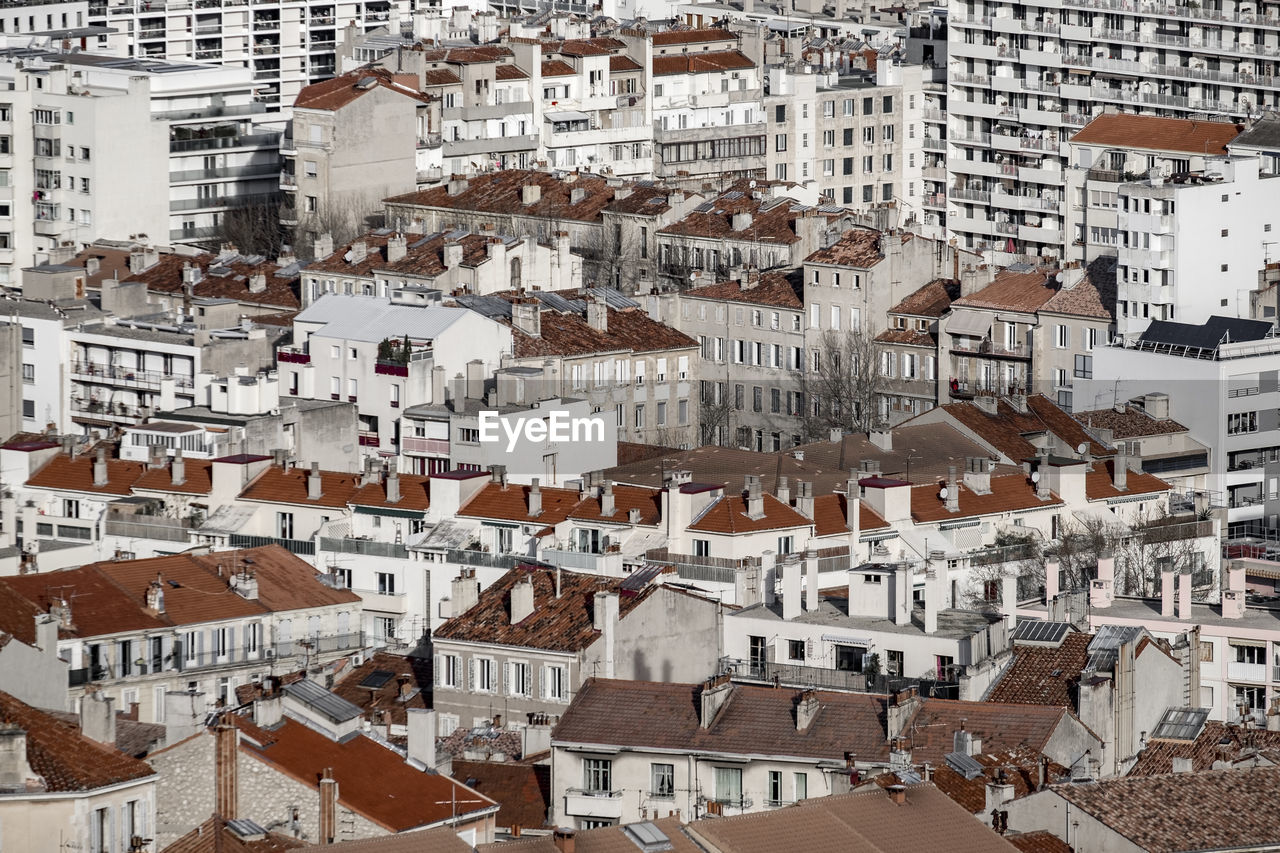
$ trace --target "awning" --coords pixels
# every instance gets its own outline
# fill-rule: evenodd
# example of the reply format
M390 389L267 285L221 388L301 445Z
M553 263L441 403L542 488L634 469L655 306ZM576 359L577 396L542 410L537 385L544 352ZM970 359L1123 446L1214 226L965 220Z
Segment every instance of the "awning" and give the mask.
M954 312L947 320L946 330L949 334L982 337L987 336L992 324L992 319L990 315L974 311L961 309Z
M545 118L553 122L588 121L590 116L584 112L567 110L565 111L549 111L544 113Z

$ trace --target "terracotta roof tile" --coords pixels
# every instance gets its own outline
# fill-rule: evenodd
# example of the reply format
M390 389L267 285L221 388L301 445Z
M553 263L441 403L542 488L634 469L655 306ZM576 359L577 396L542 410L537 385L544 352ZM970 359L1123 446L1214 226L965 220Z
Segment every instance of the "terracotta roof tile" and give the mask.
M662 497L662 490L622 485L614 485L612 489L615 507L614 515L607 518L601 515L601 499L594 490L569 513L568 517L581 520L625 522L631 509L639 510L639 525L655 525L659 523Z
M274 743L261 747L242 742L241 749L298 781L317 790L324 770L330 768L338 785L339 804L395 833L450 819L455 808L459 816L490 808L494 802L448 777L415 769L394 751L363 735L336 742L287 717L283 724L272 731Z
M1090 785L1057 784L1050 789L1082 811L1114 830L1137 848L1152 853L1172 853L1176 851L1267 847L1280 843L1280 818L1271 809L1241 808L1239 804L1268 802L1280 797L1280 767L1263 767L1250 770L1229 770L1106 779Z
M1040 310L1049 313L1109 320L1114 319L1117 293L1114 266L1109 259L1099 259L1090 265L1081 281L1071 288L1060 288Z
M726 29L714 28L699 28L697 29L674 29L653 33L650 38L653 45L658 46L712 42L728 40L736 40L740 37L735 33Z
M887 329L876 336L875 340L884 343L932 348L936 348L937 342L936 336L929 332L912 329Z
M1126 488L1122 491L1115 488L1113 478L1115 459L1094 460L1093 470L1086 473L1086 495L1089 500L1100 500L1142 494L1152 494L1169 491L1172 487L1160 478L1148 473L1128 471L1126 475Z
M538 516L528 515L530 486L510 483L504 485L489 482L458 511L458 516L540 524L549 526L562 522L579 503L579 492L575 489L540 487L542 510Z
M730 694L707 729L702 727L700 717L702 685L612 680L592 678L585 682L553 731L553 743L588 743L728 754L772 754L843 761L846 751L855 751L862 761L888 760L885 725L886 697L872 694L818 692L821 708L811 725L797 731L795 709L800 691L733 683ZM617 725L617 720L627 720L626 726Z
M1042 270L1020 272L1003 268L990 284L974 293L955 300L952 307L972 307L1032 313L1038 310L1054 296L1055 290L1050 284L1049 274Z
M541 67L541 74L543 78L562 76L571 76L577 73L573 67L562 60L555 59L543 61Z
M417 90L418 80L415 74L395 74L385 69L365 67L350 73L306 86L299 93L294 103L295 108L335 111L352 102L373 88L383 88L422 102L428 99ZM376 81L376 86L363 88L357 84L370 79Z
M653 186L633 185L624 189L623 194L618 194L616 188L614 199L604 209L611 213L657 217L671 210L670 197L670 190L662 186Z
M360 487L360 475L342 472L321 471L321 497L315 501L308 498L308 486L309 470L297 466L286 470L273 466L262 471L241 493L240 499L245 500L331 507L345 507Z
M569 39L557 44L543 44L543 51L548 53L548 47L552 48L549 52L572 56L598 56L607 55L626 48L626 43L618 39L609 37L601 37L590 39Z
M500 806L496 819L496 826L507 828L517 826L523 829L541 829L546 825L550 799L550 766L521 764L512 762L486 762L453 760L452 775L470 787L498 802Z
M615 192L602 177L585 173L574 175L572 180L558 178L551 173L532 170L507 169L470 178L462 192L450 196L447 185L385 199L386 203L421 207L507 214L518 211L521 215L587 222L601 221L601 212L614 198ZM523 201L523 188L530 185L537 185L541 190L539 200L527 206ZM586 195L576 203L571 202L573 189L586 189Z
M382 651L376 651L359 666L354 668L333 686L332 692L362 709L365 718L375 725L386 724L400 726L407 725L407 708L429 709L432 690L431 662L427 658L396 655ZM364 686L363 682L377 672L390 673L391 677L376 688Z
M96 454L90 453L77 455L74 459L62 453L54 456L26 482L29 487L107 495L125 496L130 494L133 486L142 475L145 465L139 463L111 458L107 459L107 483L102 486L94 486L94 469Z
M581 651L594 643L599 636L593 621L594 597L597 592L622 593L622 579L583 574L564 570L560 571L561 594L556 596L556 570L522 566L506 573L491 586L482 591L477 604L460 616L450 619L434 632L434 638L560 651ZM534 586L534 611L518 624L511 624L509 604L512 587L529 577ZM623 618L657 589L650 584L635 594L619 594L619 617Z
M393 503L387 502L387 484L385 474L378 482L357 488L348 501L353 505L403 510L424 511L429 508L430 481L426 476L398 474L400 499Z
M878 264L883 258L880 249L882 232L870 229L856 228L845 232L838 240L829 246L818 250L805 259L805 263L817 263L866 269ZM892 235L884 234L885 239L891 239Z
M935 279L908 296L888 311L892 314L899 314L919 317L940 318L949 310L953 300L959 297L961 287L957 281L945 279Z
M27 748L25 757L33 772L43 778L44 790L52 793L90 791L155 775L153 769L143 761L124 754L111 745L100 743L81 734L76 724L63 721L22 702L8 693L0 692L0 724L20 728L26 732Z
M212 490L212 460L184 459L183 464L184 478L181 484L173 484L171 463L161 468L146 467L133 485L133 490L138 490L208 495Z
M656 55L652 57L652 72L654 77L684 74L693 74L754 68L756 64L739 50L724 50L711 52Z
M556 355L566 356L625 351L650 352L696 348L698 342L676 329L651 319L644 310L635 308L616 309L611 307L607 309L608 331L600 331L592 327L582 315L546 309L540 312L540 336L535 337L513 328L513 351L517 358Z
M387 271L425 277L435 277L445 274L448 268L444 262L444 249L446 242L444 234L430 235L430 240L419 234L403 234L406 244L404 256L393 262L388 262L386 246L393 234L370 233L339 248L331 254L308 265L307 272L331 272L354 276L370 277L375 271ZM481 234L466 234L456 241L462 246L462 265L468 267L477 266L487 261L490 236ZM361 260L346 260L354 244L359 242L365 243L365 254Z
M755 519L748 517L745 493L722 496L708 506L698 518L687 527L689 531L735 534L766 530L808 527L812 522L771 494L763 493L763 516Z
M1174 758L1191 758L1193 772L1201 772L1212 769L1214 763L1222 759L1246 770L1255 757L1265 758L1274 762L1274 756L1280 752L1280 732L1256 728L1244 729L1238 725L1208 719L1194 741L1149 738L1128 776L1145 776L1173 773L1172 762Z
M0 583L39 612L45 613L60 600L69 601L71 608L71 627L59 630L62 637L88 637L131 631L145 631L164 628L168 623L163 619L144 610L140 603L103 573L92 567L82 567L49 574L18 575L0 579ZM7 609L0 612L0 628L20 638L34 633L34 624L28 617L29 611L15 614Z
M1098 115L1072 137L1072 143L1105 145L1134 149L1184 152L1200 155L1218 155L1227 153L1226 145L1244 130L1242 126L1231 123L1119 113Z
M970 813L981 815L986 809L987 785L1003 776L1005 783L1013 786L1013 799L1024 797L1038 790L1041 755L1027 749L993 753L985 751L973 757L983 769L983 774L969 779L945 762L933 767L932 781L937 788ZM1069 774L1068 769L1050 762L1046 779L1048 783L1058 782ZM900 778L894 772L877 776L875 781L883 787L898 783Z
M814 515L815 535L820 537L849 532L846 522L847 512L847 502L844 494L829 494L814 497ZM859 503L859 522L861 531L886 528L890 526L885 520L864 502Z
M945 755L954 750L954 734L962 727L976 738L981 738L983 752L990 753L1018 750L1040 755L1059 725L1069 714L1068 709L1046 706L1005 704L928 698L923 700L908 727L913 762L928 762L936 766L945 762Z
M795 224L802 215L819 215L814 208L806 209L790 199L757 200L747 193L737 190L731 190L702 206L702 213L697 208L680 220L660 229L659 235L697 237L713 239L731 239L755 242L770 242L788 245L799 241ZM752 214L751 225L735 231L733 221L736 213L748 213Z
M230 253L216 255L208 252L186 255L164 252L159 253L154 264L136 273L129 271L130 251L116 247L92 244L64 263L83 268L89 260L97 260L99 272L86 276L86 285L91 289L100 289L103 281L118 276L122 282L142 281L150 292L180 295L184 285L183 268L187 264L201 270L201 277L191 292L194 298L232 299L245 304L292 310L300 308L297 268L290 264L281 267L276 261ZM265 289L257 293L250 292L250 278L253 274L265 276Z
M1003 837L1022 853L1074 853L1073 848L1060 838L1047 831L1036 831L1032 832L1008 834Z
M461 47L431 48L416 44L413 49L422 52L425 61L433 63L468 64L497 62L513 56L511 49L503 45L485 45Z
M610 69L611 73L637 71L642 70L642 66L629 56L621 55L610 56Z
M803 283L797 271L792 273L764 272L745 289L741 281L727 280L695 288L684 293L685 298L722 300L755 304L799 310L803 308Z
M162 853L276 853L310 845L307 841L271 831L263 838L244 839L230 829L222 818L214 816L164 848Z
M1093 635L1073 631L1065 636L1060 646L1053 648L1015 643L1013 659L987 697L989 701L1010 704L1030 704L1074 708L1073 692L1088 658L1087 649Z
M911 491L911 511L913 519L918 523L926 523L1059 505L1064 503L1057 495L1043 501L1036 495L1036 488L1024 473L990 477L990 493L978 494L963 483L957 484L959 509L954 513L947 510L946 501L939 497L939 484L929 484L914 486Z
M529 75L517 66L506 64L497 66L495 70L495 80L504 80L527 79Z
M998 401L996 414L988 413L972 402L947 403L941 408L958 422L1015 464L1037 455L1036 445L1024 437L1029 434L1052 433L1068 447L1074 448L1085 442L1089 442L1090 452L1095 456L1110 456L1113 451L1095 440L1068 414L1042 394L1027 397L1027 412L1020 412L1002 398Z
M442 86L459 84L461 80L456 73L448 69L428 69L423 72L423 82L425 86Z
M1121 440L1130 438L1181 433L1188 432L1187 427L1172 419L1155 419L1137 406L1126 406L1124 412L1118 412L1113 408L1074 412L1073 417L1088 428L1109 430L1115 439Z

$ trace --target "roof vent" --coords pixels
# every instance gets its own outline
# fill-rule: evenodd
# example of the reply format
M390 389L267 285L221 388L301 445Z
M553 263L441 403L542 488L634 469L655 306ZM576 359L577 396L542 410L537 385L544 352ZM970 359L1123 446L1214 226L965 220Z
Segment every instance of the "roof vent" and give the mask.
M622 829L622 833L644 853L656 853L674 849L672 843L667 835L650 820L626 825Z
M374 88L377 84L377 78L372 76L367 76L359 79L356 85L356 89L367 90Z

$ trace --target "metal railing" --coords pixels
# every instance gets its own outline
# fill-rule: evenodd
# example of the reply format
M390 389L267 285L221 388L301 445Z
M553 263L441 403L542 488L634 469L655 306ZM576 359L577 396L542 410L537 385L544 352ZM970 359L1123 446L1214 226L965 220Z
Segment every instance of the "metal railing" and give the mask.
M408 559L408 549L404 544L383 542L349 537L336 538L330 537L320 537L320 551L326 551L400 559Z
M183 542L188 541L190 535L196 528L191 524L184 520L150 516L114 516L110 514L104 519L103 534L134 538L155 539L168 541Z
M315 542L311 540L302 540L276 537L235 534L229 534L229 545L238 548L251 548L262 547L274 544L283 546L292 553L302 556L315 556Z
M814 688L853 692L887 694L911 687L920 688L921 695L939 696L950 699L957 695L958 685L953 682L927 681L883 674L870 675L866 673L792 664L781 664L769 661L753 661L724 657L720 661L719 671L741 681L751 681L791 687Z

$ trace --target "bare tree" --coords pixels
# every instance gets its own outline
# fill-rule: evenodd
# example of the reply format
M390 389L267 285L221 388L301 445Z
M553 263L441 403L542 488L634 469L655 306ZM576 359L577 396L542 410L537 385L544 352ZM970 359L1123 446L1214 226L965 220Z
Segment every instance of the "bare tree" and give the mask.
M234 206L222 215L219 238L220 242L234 244L241 253L247 255L261 255L274 258L278 256L283 243L284 231L280 224L280 199L276 197L265 201L256 201Z
M297 211L298 224L293 227L291 237L295 253L302 259L311 260L314 237L327 233L332 237L335 248L351 241L373 229L383 227L385 219L381 199L374 195L350 193L344 193L337 196L332 196L314 212Z
M700 445L725 445L731 442L731 421L734 408L728 396L727 383L710 380L702 380L699 405Z
M876 404L886 384L880 364L883 347L877 342L875 329L870 324L842 331L828 330L822 334L817 347L811 350L811 361L796 376L806 401L802 421L805 434L812 439L825 438L834 427L844 432L864 432L876 427L880 420Z

